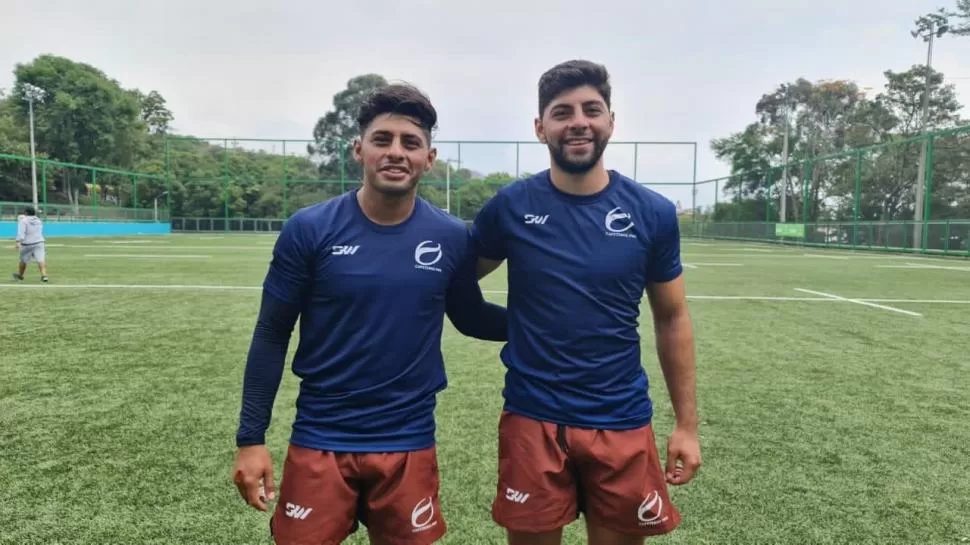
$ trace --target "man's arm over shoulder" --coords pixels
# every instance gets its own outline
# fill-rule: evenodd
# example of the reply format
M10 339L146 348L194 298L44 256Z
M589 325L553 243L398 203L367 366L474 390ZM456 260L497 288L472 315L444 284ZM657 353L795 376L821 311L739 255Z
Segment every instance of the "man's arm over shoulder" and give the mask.
M659 207L655 235L653 239L646 289L653 317L658 357L670 395L676 419L675 429L668 444L667 477L672 484L683 484L689 481L700 464L696 394L696 366L692 322L688 310L680 251L680 235L677 215L673 205Z
M446 313L457 330L464 335L484 340L497 341L507 341L507 325L506 308L489 302L485 300L476 275L477 255L471 233L468 233L465 251L450 283L446 296Z
M505 199L502 193L497 193L485 203L477 215L471 228L472 240L475 252L478 256L475 273L478 280L483 278L499 267L507 255L507 247L504 226L502 222L505 212L503 208Z
M263 444L271 418L273 406L285 365L285 359L291 335L309 291L312 262L312 245L298 216L294 216L285 225L274 248L271 263L264 284L260 309L248 354L244 376L241 415L236 439L238 447Z

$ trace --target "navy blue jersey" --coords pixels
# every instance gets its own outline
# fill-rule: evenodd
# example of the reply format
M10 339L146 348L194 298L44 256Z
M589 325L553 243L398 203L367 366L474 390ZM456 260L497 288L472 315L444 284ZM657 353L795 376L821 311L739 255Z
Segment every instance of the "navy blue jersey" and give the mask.
M299 341L291 369L301 380L291 442L302 447L342 452L391 452L423 449L434 445L436 393L447 387L440 344L445 312L462 331L455 315L472 312L471 321L478 319L484 302L474 274L476 256L470 232L463 222L419 198L409 219L395 226L380 226L363 215L354 191L299 211L287 221L277 241L264 286L264 296L299 310ZM251 374L248 370L238 444L260 444L268 421L267 388L275 395L274 382L259 360L281 360L263 347L257 356L250 355ZM505 340L504 309L499 308L501 325L496 335ZM269 325L276 319L269 315L264 321Z
M681 274L678 220L675 207L668 199L611 170L608 187L596 194L582 197L565 193L553 187L548 170L505 187L486 203L475 220L474 231L480 257L507 261L508 287L508 341L500 355L508 369L503 393L507 410L535 419L572 426L602 429L630 429L648 424L652 418L652 405L648 393L648 379L641 362L639 326L640 304L647 284L671 281Z

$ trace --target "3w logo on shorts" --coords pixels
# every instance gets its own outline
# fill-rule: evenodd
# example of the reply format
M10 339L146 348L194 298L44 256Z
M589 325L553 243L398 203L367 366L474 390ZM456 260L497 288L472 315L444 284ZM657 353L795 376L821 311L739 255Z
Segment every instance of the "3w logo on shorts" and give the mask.
M637 514L640 526L654 526L667 521L669 517L665 516L663 512L663 500L658 491L655 490L647 496L638 508Z
M413 509L411 516L412 532L415 533L426 531L436 526L438 522L435 519L435 512L433 498L428 496L417 503Z
M336 245L332 247L332 255L354 255L357 251L359 249L359 245Z
M287 502L286 505L285 515L290 518L301 520L305 520L310 513L311 513L313 509L304 507Z
M528 499L530 495L529 493L523 493L518 491L511 488L507 488L505 498L510 501L521 504L524 504Z

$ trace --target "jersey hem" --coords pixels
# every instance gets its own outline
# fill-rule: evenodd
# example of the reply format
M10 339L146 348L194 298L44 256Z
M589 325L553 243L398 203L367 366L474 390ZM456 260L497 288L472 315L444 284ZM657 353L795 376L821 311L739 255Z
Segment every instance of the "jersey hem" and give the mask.
M289 443L299 447L326 452L349 453L389 453L414 452L428 449L437 445L434 439L422 441L392 442L356 442L317 440L313 440L295 435L290 438Z
M615 420L608 422L593 422L587 421L566 419L543 415L519 408L507 402L503 408L506 411L533 420L571 427L597 430L620 431L624 431L642 428L652 423L652 411L645 416L627 418L621 421Z

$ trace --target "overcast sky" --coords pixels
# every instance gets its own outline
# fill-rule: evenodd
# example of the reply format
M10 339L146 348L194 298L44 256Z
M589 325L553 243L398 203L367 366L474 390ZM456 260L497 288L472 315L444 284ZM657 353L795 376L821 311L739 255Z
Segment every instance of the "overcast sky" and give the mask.
M617 124L614 140L698 142L698 181L730 172L710 154L710 139L736 132L754 120L754 103L780 83L802 77L812 80L846 78L881 91L885 69L901 71L926 60L926 45L910 36L915 17L940 7L953 7L955 0L815 0L795 3L760 0L492 0L488 2L432 0L288 1L170 0L145 4L134 0L3 0L0 34L0 88L10 88L14 65L48 52L93 64L128 87L159 91L168 101L177 131L202 136L310 139L315 120L332 106L332 98L353 76L372 72L418 85L430 95L439 112L438 140L533 140L537 79L544 69L569 58L585 58L604 63L612 73ZM647 182L692 180L693 166L691 146L638 147L635 173L632 147L616 146L608 156L609 165ZM957 85L965 116L970 116L970 38L947 37L937 43L933 64ZM516 171L515 146L464 145L461 164L480 171ZM528 143L519 149L519 171L537 171L549 162L541 147ZM457 159L457 145L439 145L441 157ZM661 190L674 198L690 200L689 191Z

